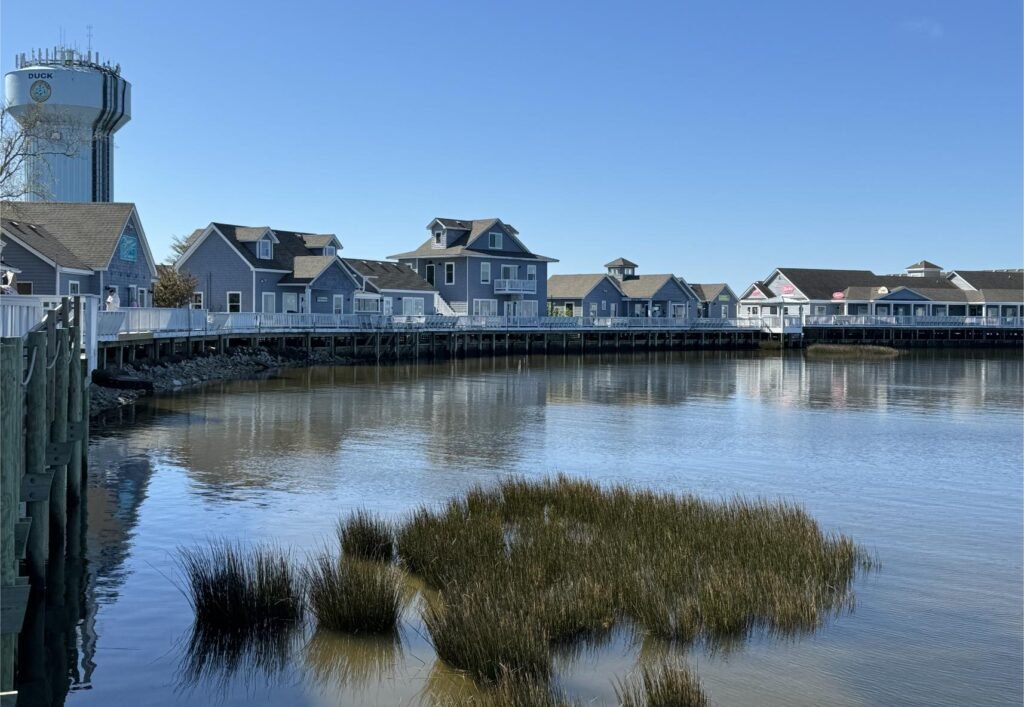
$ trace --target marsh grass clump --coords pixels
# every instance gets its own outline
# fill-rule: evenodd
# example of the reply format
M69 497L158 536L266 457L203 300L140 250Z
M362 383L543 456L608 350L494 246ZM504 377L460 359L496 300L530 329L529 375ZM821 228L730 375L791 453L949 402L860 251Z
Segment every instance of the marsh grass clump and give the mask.
M708 701L699 680L685 665L666 662L656 666L642 666L638 674L615 684L615 695L621 707L707 707Z
M394 537L391 524L363 509L357 509L343 522L339 522L337 530L342 550L345 556L373 561L390 562L394 556Z
M814 630L829 618L852 608L852 586L857 573L871 567L867 555L847 536L826 534L802 508L790 504L741 499L714 501L618 486L605 488L590 482L561 476L537 482L513 477L489 489L479 487L439 508L420 508L398 529L398 556L406 568L439 591L440 601L426 607L424 621L440 658L485 682L494 681L505 671L543 681L551 672L551 648L605 634L619 621L681 645L702 639L713 645L734 645L756 632L789 637Z
M402 611L402 591L403 579L401 571L393 566L360 559L340 558L325 550L313 559L305 571L308 605L319 626L326 629L359 634L376 634L395 631Z
M222 540L203 548L189 548L180 551L180 564L186 579L186 594L194 611L196 625L203 631L244 632L257 631L265 632L292 627L301 621L304 608L299 578L292 565L290 556L284 551L268 546L245 547Z
M876 358L894 358L900 356L900 350L889 346L869 345L814 344L806 348L806 356L811 357L823 357Z

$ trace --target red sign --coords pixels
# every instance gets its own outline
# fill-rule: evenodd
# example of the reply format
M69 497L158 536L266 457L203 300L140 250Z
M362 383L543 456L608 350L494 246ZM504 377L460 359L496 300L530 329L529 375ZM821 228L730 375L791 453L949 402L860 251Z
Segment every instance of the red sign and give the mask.
M845 294L842 292L836 292L832 293L832 299L836 300L840 300L845 299Z
M752 291L750 296L753 298L757 298L764 297L763 293L758 289L756 289Z
M781 293L784 295L792 294L796 289L793 285L789 284L784 284L781 288Z

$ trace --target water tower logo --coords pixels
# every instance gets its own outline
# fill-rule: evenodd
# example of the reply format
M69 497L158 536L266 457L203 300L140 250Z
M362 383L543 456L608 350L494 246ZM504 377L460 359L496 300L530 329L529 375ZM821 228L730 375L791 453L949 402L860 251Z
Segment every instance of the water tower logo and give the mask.
M52 91L50 84L44 80L37 80L30 86L30 93L31 97L35 102L40 103L47 101L50 98Z

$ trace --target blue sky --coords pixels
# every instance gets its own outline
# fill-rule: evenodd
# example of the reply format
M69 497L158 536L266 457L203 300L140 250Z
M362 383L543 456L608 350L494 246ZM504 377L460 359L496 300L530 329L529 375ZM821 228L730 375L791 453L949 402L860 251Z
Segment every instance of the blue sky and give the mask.
M727 281L738 290L778 265L863 268L890 273L924 257L948 268L1022 267L1022 247L1022 21L1020 0L951 1L856 0L851 2L720 0L662 3L541 2L167 3L52 0L46 3L6 0L2 6L2 69L11 70L14 53L55 44L61 33L84 49L87 25L93 25L92 47L120 63L133 88L133 119L117 136L115 198L137 203L156 255L165 255L170 239L214 220L339 234L348 256L380 257L410 249L426 238L425 225L435 216L466 218L497 216L517 227L531 250L560 259L551 272L594 272L617 255L631 258L645 273L674 272L693 282Z

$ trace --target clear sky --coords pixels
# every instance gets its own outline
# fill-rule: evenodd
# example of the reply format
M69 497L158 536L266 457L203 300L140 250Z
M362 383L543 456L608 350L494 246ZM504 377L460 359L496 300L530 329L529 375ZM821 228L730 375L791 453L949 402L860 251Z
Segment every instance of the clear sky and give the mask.
M92 48L119 62L133 87L133 119L117 134L115 197L137 203L156 256L165 256L171 235L189 233L213 220L339 234L348 256L379 258L413 248L426 238L425 225L435 216L465 218L499 217L515 226L530 249L560 259L551 272L593 272L618 255L635 260L646 273L674 272L693 282L727 281L739 290L777 265L861 268L890 273L924 257L948 268L1022 267L1022 234L1022 13L1020 0L683 1L666 3L526 2L146 2L4 0L2 7L2 69L11 70L14 53L55 44L61 35L85 49L87 24L93 26Z

